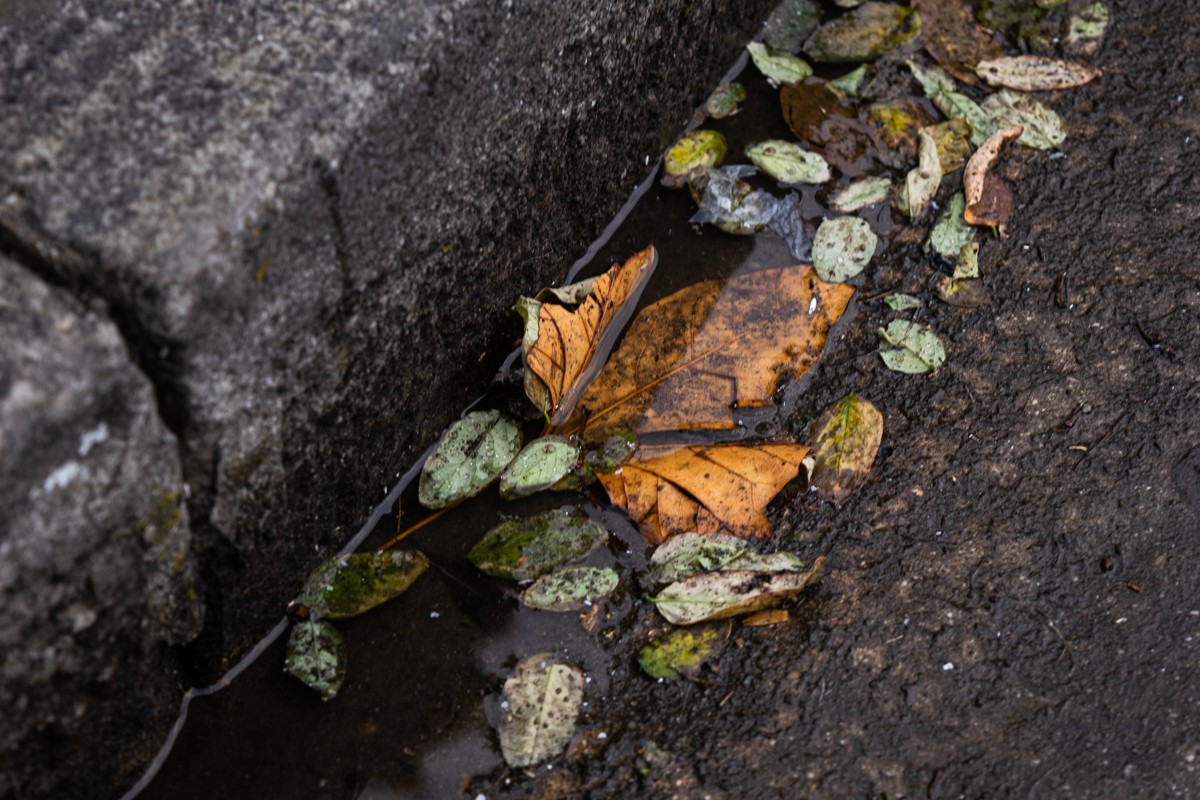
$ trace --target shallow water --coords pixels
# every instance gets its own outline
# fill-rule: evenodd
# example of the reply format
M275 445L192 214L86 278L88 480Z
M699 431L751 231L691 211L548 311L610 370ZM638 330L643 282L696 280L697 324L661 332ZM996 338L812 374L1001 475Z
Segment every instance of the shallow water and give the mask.
M616 670L637 670L612 643L647 627L644 598L652 588L644 575L648 546L624 514L606 505L598 487L589 494L547 493L506 504L491 491L455 507L412 535L403 545L423 550L434 565L406 594L360 617L336 622L349 648L349 674L341 693L328 704L282 671L285 637L280 636L224 690L191 699L186 722L158 772L139 795L143 798L279 797L387 799L452 797L466 790L471 778L504 768L494 732L499 689L517 659L549 650L584 668L593 702L606 703L609 678ZM616 563L623 574L619 590L583 615L541 612L523 608L509 588L478 573L463 557L484 532L506 517L529 514L573 503L602 521L613 534L608 550L592 555L594 563ZM659 267L639 302L644 306L694 282L796 263L782 239L767 233L742 238L687 224L696 207L687 191L664 189L654 183L578 272L580 277L596 274L652 243L659 251ZM778 96L751 65L739 77L750 92L740 115L706 123L728 137L731 164L746 161L740 155L746 144L769 138L791 138L780 113ZM426 514L416 503L415 483L400 494L399 507L407 511L398 521L392 500L358 549L377 548ZM525 406L528 436L535 436L540 425L520 393L519 373L503 371L480 405L510 410ZM826 210L819 200L847 181L824 187L803 187L801 209L810 238ZM783 393L782 412L756 426L759 435L780 430L781 420L816 412L797 406L803 379ZM882 252L895 225L889 207L863 210L862 214L881 237ZM772 183L758 175L752 182L767 189ZM836 347L837 328L828 346ZM586 707L580 724L590 721Z

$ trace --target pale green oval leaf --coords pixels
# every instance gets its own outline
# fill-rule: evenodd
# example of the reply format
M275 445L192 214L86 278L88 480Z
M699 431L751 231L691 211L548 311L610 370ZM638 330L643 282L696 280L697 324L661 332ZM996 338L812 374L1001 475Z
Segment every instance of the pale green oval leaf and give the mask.
M962 192L957 192L952 196L935 223L925 244L925 252L934 254L949 264L955 264L964 245L974 240L975 228L967 223L964 216L965 200Z
M521 660L504 684L504 701L505 717L499 727L501 749L506 762L513 767L529 767L551 758L564 750L572 737L583 700L584 678L582 671L576 667L555 661L549 652Z
M884 202L888 199L892 186L891 179L884 177L873 177L867 176L855 180L831 197L829 201L830 208L841 213L850 213L855 212L867 206Z
M878 239L867 222L857 217L848 216L825 220L819 227L813 240L812 255L813 267L821 279L827 282L843 282L859 274L869 262L875 251Z
M765 77L779 84L793 84L801 82L812 74L812 68L808 63L796 56L783 52L778 52L766 45L758 42L751 42L747 47L754 64Z
M798 572L793 571L776 573L744 570L723 571L702 573L673 583L666 587L652 600L660 614L673 624L688 625L709 620L721 619L773 607L802 591L820 575L824 566L824 558L818 558L810 570Z
M943 177L936 144L930 135L923 129L918 132L918 166L908 172L895 198L895 206L913 222L920 217L932 201L937 191Z
M310 574L296 602L305 607L316 617L341 618L358 615L406 591L429 566L427 558L421 552L410 550L392 550L336 556L326 561Z
M1102 0L1097 0L1070 19L1067 41L1068 49L1074 53L1091 54L1097 51L1103 40L1109 24L1109 12Z
M723 135L718 131L703 129L698 129L683 135L664 155L662 185L676 188L684 186L691 180L702 175L708 170L720 164L727 153L727 144Z
M523 591L521 597L525 605L535 609L551 611L573 611L590 604L592 600L608 595L617 587L619 579L617 572L611 568L574 567L562 569L539 578Z
M339 692L345 678L347 653L345 641L330 623L323 621L305 621L296 624L291 630L287 644L285 665L288 673L316 691L325 702L331 699Z
M494 527L472 549L466 556L478 569L486 574L526 583L563 565L583 558L606 540L608 535L605 529L582 514L565 509L556 509L531 517L508 520Z
M835 88L850 97L858 97L865 79L867 69L867 65L863 64L846 74L836 79L829 81L829 85Z
M673 680L698 673L703 664L715 657L721 644L721 634L717 628L710 627L699 631L677 630L655 639L640 651L638 661L642 670L652 678Z
M561 436L549 435L535 440L524 447L500 476L499 490L502 497L509 500L527 496L550 488L567 475L579 461L580 451L579 445Z
M740 103L746 99L746 90L741 83L720 84L713 92L706 101L705 108L709 116L715 119L723 119L737 114L740 109Z
M904 320L894 320L884 329L879 329L878 334L882 340L879 351L882 359L887 367L895 371L912 374L918 374L932 372L942 365L946 358L945 348L937 334L926 325Z
M868 476L881 443L883 431L883 417L872 404L851 393L823 411L812 424L810 436L811 456L815 462L810 472L810 484L821 497L837 504L843 503Z
M923 302L915 296L901 293L893 293L883 297L883 302L892 309L898 311L913 310L923 306Z
M496 411L477 411L468 414L449 428L426 461L420 476L419 487L419 502L427 508L436 509L442 508L478 493L500 475L517 454L521 445L521 432L516 423Z
M794 53L800 50L804 42L819 25L821 13L819 5L813 0L786 0L775 7L764 26L763 39L767 45L777 51Z
M1005 89L990 96L983 101L982 108L998 129L1020 124L1025 129L1016 142L1030 148L1044 150L1055 150L1065 142L1067 135L1065 124L1057 113L1034 98Z
M805 43L805 52L816 61L830 63L858 62L872 60L895 47L916 37L920 31L920 17L916 10L890 3L865 2L856 9L818 28Z
M806 150L798 144L782 140L768 140L746 148L746 154L755 165L768 175L783 184L820 184L829 181L832 176L828 163L820 155Z
M669 537L655 549L650 560L650 574L657 583L668 583L702 572L717 570L747 552L747 544L743 539L727 534L710 534L686 533Z

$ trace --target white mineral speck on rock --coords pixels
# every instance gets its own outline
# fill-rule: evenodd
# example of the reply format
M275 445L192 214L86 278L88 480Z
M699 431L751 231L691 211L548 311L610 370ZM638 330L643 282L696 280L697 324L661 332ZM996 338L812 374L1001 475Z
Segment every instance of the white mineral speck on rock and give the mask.
M954 664L951 662L946 662L942 667L944 671L952 671L954 668Z

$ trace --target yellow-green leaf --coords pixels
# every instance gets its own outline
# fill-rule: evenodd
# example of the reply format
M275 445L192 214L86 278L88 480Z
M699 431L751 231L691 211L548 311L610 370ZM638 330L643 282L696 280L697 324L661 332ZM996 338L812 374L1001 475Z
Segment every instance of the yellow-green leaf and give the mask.
M341 618L358 615L406 591L429 566L427 558L416 550L392 550L336 556L324 562L310 574L296 602L305 607L316 617Z
M721 163L727 153L727 144L725 138L719 131L699 129L685 134L664 154L662 184L674 188L686 186L688 182Z
M851 393L823 411L812 424L810 435L811 452L814 462L810 475L810 484L820 496L840 506L867 477L874 462L883 435L883 417L872 404Z

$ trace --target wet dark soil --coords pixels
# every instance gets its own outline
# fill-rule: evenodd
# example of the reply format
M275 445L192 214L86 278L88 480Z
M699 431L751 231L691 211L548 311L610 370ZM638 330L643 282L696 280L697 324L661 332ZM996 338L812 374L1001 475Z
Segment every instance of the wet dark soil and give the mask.
M340 625L352 652L350 679L341 696L327 705L281 674L281 644L221 694L192 703L192 718L148 797L303 797L674 798L1200 797L1200 334L1199 161L1200 19L1183 0L1153 4L1114 2L1109 36L1095 60L1105 76L1091 85L1051 97L1071 131L1062 156L1015 150L1002 167L1017 199L1008 238L984 241L980 265L992 302L973 311L930 301L919 317L940 332L950 353L946 365L930 378L890 373L876 356L876 329L896 316L877 299L892 289L930 298L931 271L919 252L920 236L873 265L853 318L808 380L789 425L799 431L808 417L850 390L867 397L885 414L885 443L871 477L841 509L795 494L774 509L779 545L828 560L827 575L784 624L762 628L730 627L731 646L699 680L659 684L637 671L636 652L663 625L643 598L649 588L635 575L586 631L577 617L527 611L465 564L462 554L500 515L557 506L563 497L535 498L510 508L465 504L411 539L436 565L403 599ZM579 732L565 756L529 771L504 768L487 717L495 714L495 693L514 661L536 649L561 651L585 668L590 680ZM653 240L663 255L695 265L658 276L644 302L736 266L783 259L779 249L706 231L696 244L686 194L654 191L642 202L661 227L644 231L640 209L597 257L597 265L623 258ZM635 529L617 512L598 511L615 534L611 557L635 570L645 549ZM396 530L392 518L368 542L377 545Z

